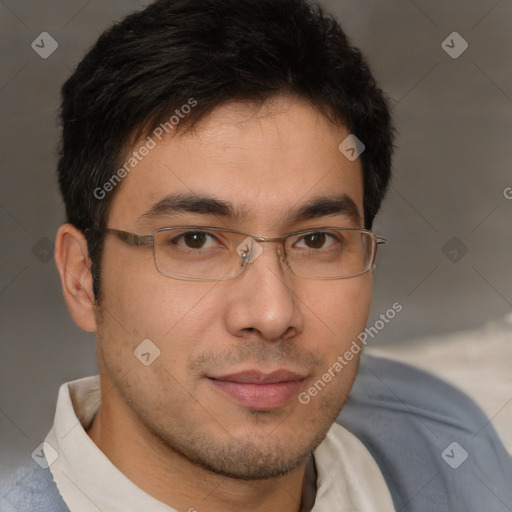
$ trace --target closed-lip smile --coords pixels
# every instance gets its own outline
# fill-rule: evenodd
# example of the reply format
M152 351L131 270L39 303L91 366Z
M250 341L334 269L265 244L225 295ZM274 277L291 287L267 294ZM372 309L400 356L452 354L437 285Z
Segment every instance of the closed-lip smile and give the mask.
M252 369L216 376L206 376L213 387L244 407L257 410L270 410L283 407L300 389L307 375L285 369L280 369L267 373L257 369Z

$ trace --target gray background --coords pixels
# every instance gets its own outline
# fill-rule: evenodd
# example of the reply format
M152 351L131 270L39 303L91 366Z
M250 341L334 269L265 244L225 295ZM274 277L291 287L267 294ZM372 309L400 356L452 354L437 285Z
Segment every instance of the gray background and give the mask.
M399 134L393 185L374 230L391 241L380 253L370 325L397 300L403 304L403 311L381 331L372 343L406 342L422 336L475 327L509 312L512 304L511 227L512 200L505 199L504 190L512 185L512 74L512 0L415 0L324 0L324 4L336 13L350 37L365 52L382 87L392 99ZM17 459L27 459L51 426L57 391L61 383L96 372L93 336L80 331L70 320L61 295L60 284L51 255L56 228L65 220L55 178L58 131L56 119L60 86L87 49L110 23L144 4L138 1L78 0L55 1L7 0L0 2L1 74L0 82L1 162L0 216L1 257L0 280L0 472L8 472ZM60 46L48 59L42 59L30 46L42 31L50 32ZM470 44L460 58L452 59L440 45L455 30Z

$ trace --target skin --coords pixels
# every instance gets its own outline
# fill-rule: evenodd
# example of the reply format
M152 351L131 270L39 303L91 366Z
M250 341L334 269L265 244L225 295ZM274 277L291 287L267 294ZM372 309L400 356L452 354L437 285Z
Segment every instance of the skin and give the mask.
M95 306L85 239L73 226L66 224L59 229L55 255L68 308L78 326L95 333L103 402L88 434L114 465L144 491L178 510L240 511L299 511L307 457L323 439L347 397L357 373L358 355L306 406L294 396L282 406L266 411L247 409L211 385L207 375L221 375L254 368L266 373L282 367L304 374L299 391L308 389L344 353L366 324L370 305L372 281L371 272L350 279L312 280L295 277L277 255L277 243L264 243L264 251L238 278L221 282L190 282L165 277L156 271L151 247L132 247L107 234L102 262L102 300ZM285 214L298 204L322 195L347 194L363 213L363 184L360 160L348 161L337 148L349 131L331 124L312 105L292 97L278 97L257 109L241 102L218 107L189 133L178 133L158 144L123 181L114 195L107 226L144 235L160 227L193 224L233 228L256 236L277 237L296 230L333 225L359 228L348 215L330 215L291 225L284 223ZM167 193L192 191L227 201L246 209L246 215L236 220L189 213L140 218L142 214ZM134 355L134 349L147 337L162 351L152 365L144 366Z

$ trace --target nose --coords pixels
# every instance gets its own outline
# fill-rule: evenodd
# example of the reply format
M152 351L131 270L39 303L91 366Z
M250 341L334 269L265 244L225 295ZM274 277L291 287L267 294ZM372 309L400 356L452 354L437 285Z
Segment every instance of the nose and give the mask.
M301 303L297 295L297 278L293 276L287 265L282 247L277 242L267 242L253 248L252 256L244 272L235 279L226 282L231 287L229 295L225 320L229 331L236 336L254 336L254 331L258 332L263 339L271 341L290 337L302 331L304 321L301 308ZM254 253L259 255L254 259Z

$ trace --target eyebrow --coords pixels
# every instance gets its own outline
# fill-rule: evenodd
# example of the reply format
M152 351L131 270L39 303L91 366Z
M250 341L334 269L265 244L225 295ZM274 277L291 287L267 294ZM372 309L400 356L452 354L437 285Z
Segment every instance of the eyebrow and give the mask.
M244 207L238 208L228 201L223 200L193 193L172 193L159 200L147 211L139 217L144 218L157 218L178 213L189 213L218 216L227 219L240 221L249 216L251 211ZM362 216L354 200L346 194L332 196L321 196L297 205L283 216L282 223L291 225L303 221L331 215L346 215L351 220L358 224L361 222Z

